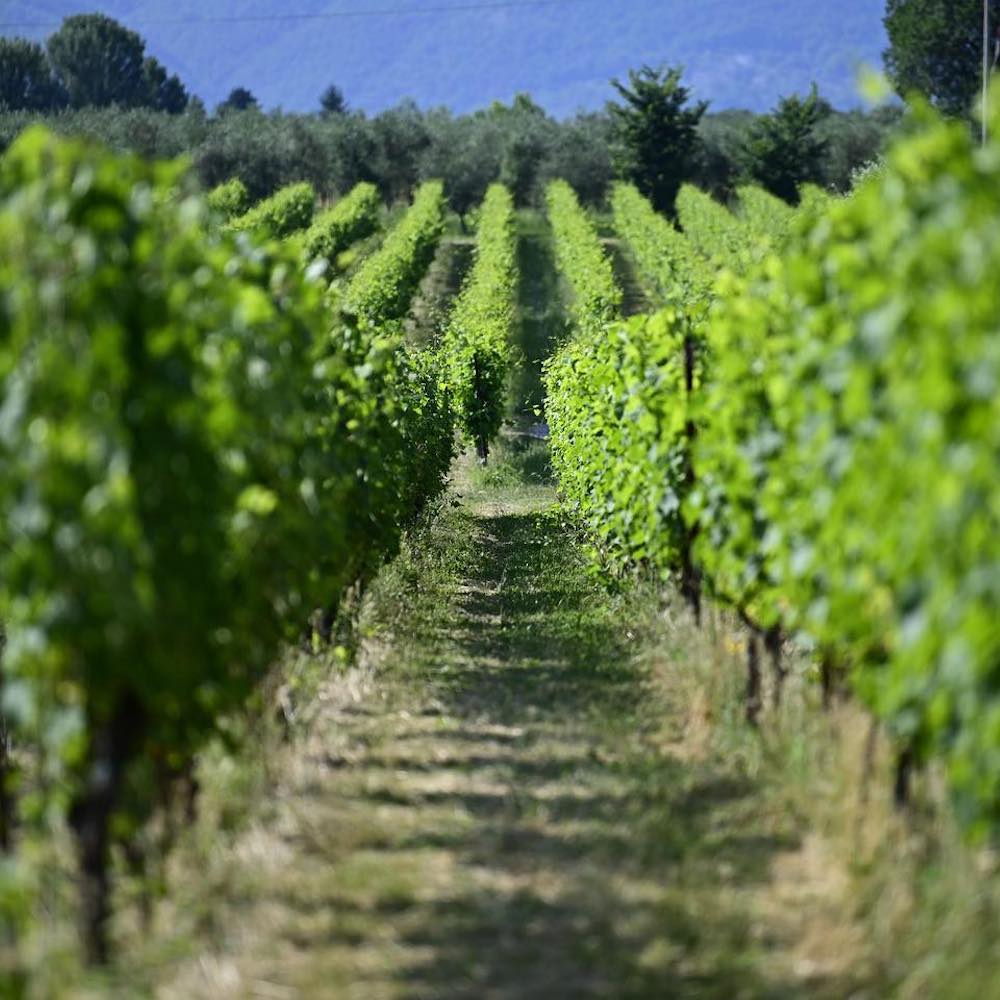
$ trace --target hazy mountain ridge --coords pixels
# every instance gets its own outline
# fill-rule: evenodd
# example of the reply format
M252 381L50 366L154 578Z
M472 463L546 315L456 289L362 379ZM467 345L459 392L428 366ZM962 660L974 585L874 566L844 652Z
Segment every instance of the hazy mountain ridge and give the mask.
M272 0L239 0L211 8L197 0L108 0L100 8L140 31L154 54L212 106L237 84L250 87L266 107L312 110L326 85L337 82L353 106L374 112L410 96L423 106L446 104L462 112L526 90L555 115L601 106L611 93L607 80L643 63L684 63L692 88L716 107L768 108L782 94L806 90L813 79L837 106L856 104L855 69L860 62L878 64L885 44L881 3L870 0L748 0L670 0L628 0L581 0L561 6L387 16L191 23L209 17L276 16L291 12L329 12L397 6L384 0L329 0L287 7ZM5 2L0 22L57 22L65 15L93 9L93 4L53 0ZM4 28L2 32L43 38L52 28ZM399 8L440 7L440 0L399 0Z

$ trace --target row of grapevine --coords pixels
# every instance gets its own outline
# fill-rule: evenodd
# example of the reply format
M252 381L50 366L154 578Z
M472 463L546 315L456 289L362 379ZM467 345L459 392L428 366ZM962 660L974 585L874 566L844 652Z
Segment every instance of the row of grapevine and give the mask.
M234 231L253 232L276 239L288 236L309 226L313 219L316 200L315 192L311 184L304 182L289 185L229 222L229 228Z
M674 306L654 317L639 316L624 322L602 310L589 318L578 316L574 334L546 364L546 411L550 432L553 465L564 502L593 540L604 565L622 572L640 564L665 576L677 566L688 567L690 545L680 511L691 474L688 451L692 430L685 404L700 378L697 344L711 280L711 270L685 237L653 210L633 186L617 185L611 201L618 231L629 240L638 273L651 292ZM614 280L600 246L592 225L577 205L574 226L553 222L557 260L567 256L578 264L576 280L584 288ZM576 251L569 241L589 242L590 253ZM684 589L693 589L692 574L683 572ZM670 441L661 435L665 426L670 427Z
M927 119L921 132L895 147L885 168L847 199L831 202L819 224L802 230L784 255L744 279L725 279L712 323L713 377L704 399L696 457L700 486L690 503L690 518L705 527L696 551L709 579L727 594L751 605L760 620L809 637L825 657L852 670L856 690L893 732L901 749L900 788L910 765L935 758L944 762L962 821L980 831L1000 820L1000 410L1000 344L997 339L1000 194L1000 145L977 151L964 127Z
M486 461L489 444L499 433L504 413L507 386L513 357L511 338L516 318L516 301L518 278L517 242L513 199L506 188L498 184L489 188L479 214L475 262L453 309L444 334L442 351L447 365L449 385L464 432L476 445L481 460Z
M233 178L228 181L220 184L207 193L206 202L210 210L219 215L223 220L228 221L244 214L250 207L250 195L244 183L238 178Z
M733 211L692 185L683 185L677 200L678 220L689 243L716 271L724 267L737 272L743 272L759 263L770 252L780 252L803 219L818 217L829 203L832 196L812 185L803 185L800 194L800 205L795 209L758 186L744 185L738 189Z
M412 205L402 220L389 234L379 251L366 260L347 288L345 295L346 304L367 325L376 327L395 320L403 319L413 295L433 258L443 232L446 206L441 181L431 181L422 185L417 192Z
M639 316L576 332L545 365L546 409L554 469L564 505L587 532L602 563L621 572L639 564L661 568L663 577L685 559L686 541L680 510L687 478L685 410L675 404L685 396L684 334L670 313L665 312L654 318Z
M621 295L611 264L594 227L569 186L557 181L548 191L549 217L554 233L556 263L568 281L573 297L574 333L545 364L546 412L550 435L551 458L565 506L585 528L606 564L624 568L634 558L644 558L641 546L647 544L654 524L643 520L642 510L650 493L635 475L641 464L631 461L633 442L629 437L629 418L633 405L645 400L653 405L661 397L662 377L647 384L643 375L654 359L664 357L674 341L666 323L650 337L632 338L647 323L643 316L622 324L619 318ZM598 423L606 409L616 412L625 407L620 436L600 433L610 428L610 422ZM626 344L635 349L632 356L639 376L622 363L621 350ZM675 378L683 386L683 368L662 378ZM683 467L675 468L677 481L683 478ZM623 518L631 523L623 530Z
M614 186L611 201L616 232L626 241L643 284L654 301L660 304L669 303L684 307L698 300L707 301L715 271L694 249L691 240L664 217L659 214L633 185L621 183Z
M7 634L3 671L5 741L0 785L4 843L17 852L68 820L78 843L89 956L105 958L111 844L132 837L167 788L224 720L244 705L284 640L296 637L315 608L329 608L394 549L407 522L442 485L453 454L453 419L434 356L408 354L398 338L364 327L328 304L324 287L303 273L298 255L276 243L253 241L221 231L177 165L152 164L30 129L0 162L0 348L0 611ZM30 878L7 864L0 891L6 921L26 920L39 895Z
M718 243L738 250L712 254L750 268L743 275L723 270L702 328L705 346L688 387L681 380L685 357L684 309L675 302L658 316L579 335L549 364L549 410L561 486L602 547L625 564L681 575L686 551L711 595L734 606L762 632L797 636L817 650L817 663L838 665L895 738L900 753L897 790L903 791L912 765L936 758L947 771L960 819L975 833L994 827L1000 817L1000 358L995 318L1000 314L1000 141L977 151L964 125L942 123L927 112L919 130L890 151L885 167L846 199L814 199L793 225L784 250L751 264L726 237L731 223L690 193L682 217L687 235L705 248ZM664 243L668 257L677 254L672 234Z
M546 193L549 220L554 233L557 266L570 286L572 294L571 310L576 324L583 326L604 322L620 314L622 293L616 282L611 261L603 248L595 230L581 207L574 191L566 181L558 180L550 184Z
M381 203L377 188L372 184L365 182L359 184L343 198L316 218L303 237L303 249L308 260L324 260L332 265L336 263L337 257L354 243L369 236L378 229Z
M726 267L743 270L759 257L765 241L751 230L749 226L709 195L691 184L685 184L680 189L676 203L678 222L694 248L716 267Z
M795 210L785 202L757 185L743 185L738 190L738 215L754 235L766 237L774 247L780 248L790 236L795 216Z

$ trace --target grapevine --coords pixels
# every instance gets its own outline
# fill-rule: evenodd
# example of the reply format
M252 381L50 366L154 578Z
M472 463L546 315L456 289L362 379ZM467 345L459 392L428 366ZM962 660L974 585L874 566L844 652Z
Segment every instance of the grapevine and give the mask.
M476 445L481 460L486 461L489 443L499 432L506 402L506 391L512 360L511 337L515 320L517 283L518 279L514 206L509 192L499 184L489 189L479 215L475 264L450 316L444 336L443 352L447 359L449 381L464 431Z
M315 191L309 183L300 183L287 186L231 221L228 227L233 231L257 232L273 238L285 237L307 228L312 220L315 206Z
M453 452L453 421L434 355L409 355L393 332L364 329L325 300L324 288L304 275L295 255L278 244L239 239L219 229L177 164L146 164L33 128L15 143L0 165L0 190L9 193L0 210L0 271L7 294L0 300L0 377L6 402L0 483L0 607L8 636L4 667L11 739L40 756L52 781L17 805L21 835L65 816L77 835L89 956L98 961L107 957L108 860L113 838L127 837L150 815L164 782L181 773L229 714L242 708L285 639L294 638L315 607L334 608L347 588L369 577L425 502L441 489ZM58 207L65 222L56 228L45 222Z
M353 243L374 233L378 227L381 204L377 190L373 184L362 183L328 210L320 214L304 234L303 241L304 250L309 260L323 259L332 265L336 263L337 256Z

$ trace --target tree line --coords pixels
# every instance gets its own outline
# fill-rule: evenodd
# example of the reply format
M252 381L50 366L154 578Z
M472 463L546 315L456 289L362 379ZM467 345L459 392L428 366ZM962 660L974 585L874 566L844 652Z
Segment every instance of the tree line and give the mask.
M421 109L409 100L373 116L358 110L301 114L262 110L251 95L242 108L228 103L211 114L195 100L179 115L144 107L69 108L48 115L32 111L0 112L0 152L28 125L41 120L58 133L95 139L115 150L160 159L187 156L206 190L237 176L256 201L295 181L310 181L323 198L346 192L362 181L375 184L386 202L405 200L424 180L442 178L452 207L463 216L481 202L490 184L501 181L511 190L519 206L540 206L548 181L561 177L569 181L588 205L601 205L610 182L631 170L628 132L609 110L582 113L562 121L551 117L527 95L462 116L443 108ZM721 198L727 198L752 168L743 151L763 117L749 112L708 110L695 123L693 139L683 155L683 176ZM823 151L808 164L809 178L827 188L848 189L854 169L876 158L895 123L898 112L836 112L820 101L814 129ZM659 156L664 161L678 158L678 149L664 146ZM656 71L661 82L671 71Z
M238 85L212 113L152 56L141 36L103 14L69 16L44 45L22 39L0 39L0 151L31 121L45 115L57 131L100 139L113 148L155 158L188 155L206 188L238 176L256 200L294 181L310 181L323 195L343 192L362 182L375 183L387 201L406 199L425 180L442 176L451 203L462 216L481 201L491 182L504 182L520 205L540 205L546 185L557 176L569 180L587 204L601 203L612 179L628 179L668 215L680 184L692 182L725 201L741 183L752 182L793 203L803 182L846 191L856 170L877 159L903 110L899 107L838 112L816 91L786 96L766 115L730 110L712 113L707 102L693 100L677 67L644 67L613 83L607 108L561 121L552 118L527 95L460 117L443 108L423 110L408 100L373 117L350 109L342 91L333 84L323 92L316 114L265 113L251 89ZM981 22L979 0L888 0L885 20L890 42L884 61L899 94L922 93L946 113L968 116L977 87Z

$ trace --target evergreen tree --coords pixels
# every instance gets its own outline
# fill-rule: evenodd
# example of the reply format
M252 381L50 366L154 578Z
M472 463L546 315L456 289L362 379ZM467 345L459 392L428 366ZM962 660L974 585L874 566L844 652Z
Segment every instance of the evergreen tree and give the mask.
M244 87L238 87L233 89L225 100L219 104L217 111L221 113L230 110L243 111L259 108L259 103L257 99L250 90Z
M348 110L348 106L342 90L337 86L332 84L321 95L320 102L323 115L345 114Z
M145 60L144 71L146 102L150 108L178 115L187 109L190 98L178 75L168 75L166 69L154 58L150 57Z
M619 175L635 184L660 212L672 213L677 193L682 183L689 179L699 144L698 125L708 106L708 101L689 105L689 90L681 84L681 68L655 69L645 66L629 73L628 86L614 79L612 84L622 99L622 103L609 103L608 109L615 126L616 144L616 165Z
M59 30L48 39L48 67L56 89L74 107L104 107L115 105L126 108L146 107L171 113L183 113L189 102L189 95L178 77L169 73L155 58L145 55L145 42L142 37L111 18L100 14L86 14L66 18ZM0 57L0 77L6 67L6 59Z
M801 183L821 181L826 143L817 133L817 126L830 110L828 105L820 99L815 85L807 98L795 95L781 99L773 112L757 119L752 128L745 149L746 169L756 181L772 193L791 203L798 202L798 190Z

